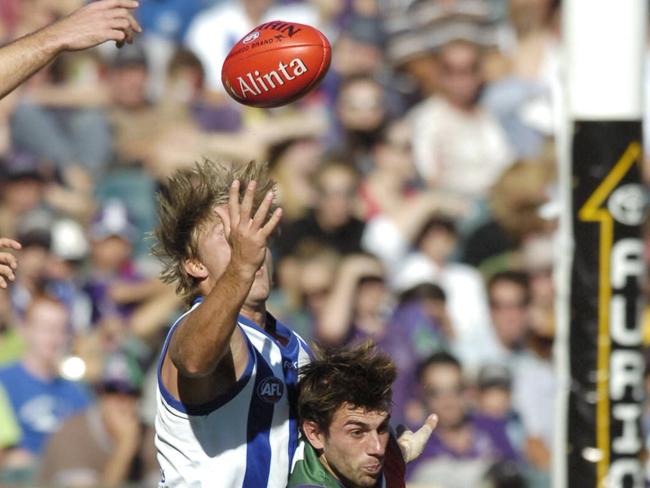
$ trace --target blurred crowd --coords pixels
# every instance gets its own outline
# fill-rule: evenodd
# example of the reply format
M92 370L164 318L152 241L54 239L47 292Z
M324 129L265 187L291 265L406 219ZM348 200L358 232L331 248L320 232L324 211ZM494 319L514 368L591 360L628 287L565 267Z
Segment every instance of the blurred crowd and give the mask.
M555 241L558 216L556 154L553 137L558 112L560 0L141 0L137 16L145 31L134 45L64 54L0 103L0 234L22 242L15 282L0 294L0 486L157 486L159 475L153 444L157 360L167 329L184 304L158 277L160 266L150 254L150 232L156 224L155 190L175 170L205 158L230 161L267 160L278 186L278 200L284 211L281 231L273 243L274 288L268 305L274 315L309 340L324 345L341 345L371 339L391 354L400 371L394 390L393 422L417 428L430 411L439 414L439 425L421 457L407 467L409 484L437 488L550 486L549 470L553 440L556 382L553 362ZM240 106L226 96L220 81L221 64L232 45L257 24L276 18L315 25L332 41L332 69L317 89L287 107L263 110ZM1 0L0 37L3 43L43 26L82 4L83 0Z

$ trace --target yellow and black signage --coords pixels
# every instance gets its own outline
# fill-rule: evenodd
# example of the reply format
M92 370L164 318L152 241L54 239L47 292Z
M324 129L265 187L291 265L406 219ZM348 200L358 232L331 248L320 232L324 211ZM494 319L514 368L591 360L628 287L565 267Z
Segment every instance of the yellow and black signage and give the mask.
M641 282L643 271L643 247L640 228L645 216L645 193L640 180L641 148L641 122L575 122L572 152L574 249L571 273L570 324L570 389L568 419L568 487L634 488L643 486L643 475L640 457L642 449L641 417L642 413L644 358L642 353L641 314Z

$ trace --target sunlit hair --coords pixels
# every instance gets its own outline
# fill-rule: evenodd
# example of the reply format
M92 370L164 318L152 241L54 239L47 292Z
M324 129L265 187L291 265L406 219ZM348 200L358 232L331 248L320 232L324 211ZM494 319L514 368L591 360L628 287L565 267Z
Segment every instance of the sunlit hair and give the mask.
M197 293L198 281L185 271L184 264L187 260L198 259L198 240L202 232L208 228L208 224L215 222L217 218L213 208L228 203L230 186L236 178L240 181L240 201L243 196L250 181L255 180L257 184L254 198L253 215L268 191L275 189L275 183L270 179L266 163L251 161L244 164L231 164L206 160L191 167L178 170L159 191L157 196L159 224L154 233L157 242L153 245L153 252L163 263L161 278L165 283L175 284L177 293L181 294L186 298L190 298ZM271 216L273 209L269 212Z
M319 358L300 368L298 411L300 422L314 421L322 431L328 432L335 412L342 406L364 409L369 412L391 412L392 385L396 377L396 366L388 355L380 351L370 341L358 346L317 351Z

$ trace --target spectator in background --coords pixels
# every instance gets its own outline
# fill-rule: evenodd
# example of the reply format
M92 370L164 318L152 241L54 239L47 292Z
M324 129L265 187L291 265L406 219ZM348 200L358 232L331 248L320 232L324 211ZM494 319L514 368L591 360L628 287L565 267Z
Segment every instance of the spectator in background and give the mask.
M199 58L189 50L181 48L176 51L169 62L167 80L164 97L160 100L161 110L167 108L174 113L167 114L177 120L180 111L189 111L192 121L202 130L207 132L222 131L226 132L239 130L242 122L240 112L228 104L217 104L208 98L205 88L205 70Z
M269 147L269 157L271 173L274 180L278 182L280 197L283 203L284 218L290 223L305 217L318 201L318 189L314 183L315 174L323 162L323 144L315 138L292 138Z
M49 210L42 209L30 212L22 219L18 236L25 243L20 255L21 267L17 271L17 279L10 290L10 294L15 313L21 318L33 295L44 291L64 303L70 314L70 325L74 333L87 329L90 323L90 302L81 288L82 275L80 264L87 253L88 247L84 229L75 221L69 218L55 218Z
M486 481L485 488L529 488L529 485L526 479L524 469L519 465L521 464L511 461L499 461L492 465L487 472L485 476Z
M498 341L500 361L514 370L517 366L515 362L525 349L528 329L528 313L531 298L527 273L519 271L503 271L492 276L488 282L487 289L492 325Z
M143 28L143 32L140 37L149 61L150 82L148 88L151 95L157 99L163 94L166 81L166 71L177 47L181 44L194 17L202 10L214 3L210 0L157 0L153 2L143 2L137 12L138 19Z
M395 83L401 95L402 102L406 108L410 108L422 100L438 92L438 67L435 44L431 42L431 37L426 28L422 29L415 26L413 21L409 19L406 23L392 27L390 24L405 18L400 6L397 15L384 17L384 22L389 33L386 46L386 54L395 72ZM396 29L403 32L390 32Z
M20 361L0 369L0 383L6 390L22 431L23 435L19 444L6 454L3 469L22 474L18 478L30 479L49 437L59 429L63 421L72 415L87 408L90 402L87 392L79 385L59 377L59 366L69 338L69 315L65 306L60 301L45 295L36 295L31 301L27 309L23 327L26 343L26 351Z
M440 302L441 294L434 292L429 294L425 291L414 292L398 304L387 287L384 269L376 258L366 255L353 255L342 260L332 287L318 317L318 338L326 344L340 345L360 342L368 339L377 344L379 348L391 355L398 368L398 376L394 386L394 417L399 423L407 418L407 405L415 382L413 378L418 362L436 351L446 347L446 332L437 318L446 315ZM430 313L433 307L437 316Z
M12 143L15 150L27 153L41 159L51 160L62 173L74 166L96 177L101 175L111 160L113 150L109 123L105 109L109 101L109 93L101 78L103 62L95 52L84 52L62 55L52 64L26 83L23 97L17 105L11 120Z
M136 361L125 352L119 351L106 356L101 378L96 383L97 403L87 410L67 419L60 428L48 441L39 470L38 482L52 486L78 487L97 486L122 486L129 481L133 481L134 463L138 457L142 438L140 424L138 417L138 403L142 378L142 374Z
M518 414L514 408L512 398L512 390L513 376L510 369L505 365L492 363L483 365L478 372L476 384L477 392L475 416L487 425L491 423L498 429L505 429L506 433L511 444L518 454L523 453L524 443L524 433L522 424Z
M317 199L315 207L306 217L289 224L282 231L282 235L277 244L277 250L280 258L293 252L301 246L310 243L314 245L322 245L330 247L342 255L354 254L361 251L361 238L364 228L364 223L356 217L355 211L358 183L358 177L356 171L350 165L334 160L322 164L317 170L314 176L314 184L317 194Z
M88 329L91 324L91 307L89 298L82 289L82 267L88 254L89 246L84 228L76 221L69 218L60 218L49 222L51 239L50 254L46 267L47 282L46 287L47 291L57 297L66 304L70 312L70 323L74 333L78 334Z
M160 122L148 96L147 85L149 76L147 60L143 47L137 43L118 52L109 64L108 79L108 87L110 95L109 118L113 135L115 158L119 161L128 163L143 162L148 161L150 146Z
M543 151L545 141L554 134L554 113L562 102L559 87L561 83L559 55L560 33L560 2L556 0L510 0L508 4L510 21L502 31L501 57L494 56L491 71L494 82L485 88L484 105L495 115L506 131L509 141L518 157L531 158L539 156Z
M417 390L417 366L432 354L439 351L448 351L453 340L453 332L448 316L444 291L435 284L425 283L405 291L400 296L397 305L389 318L386 332L377 341L378 345L393 358L398 368L398 376L393 385L393 422L409 425L417 425L418 411L412 411L413 392Z
M38 295L47 286L47 264L51 257L51 236L49 231L38 227L31 229L27 228L24 232L18 234L22 247L18 255L20 265L16 270L16 278L9 291L13 312L19 320L23 320L34 296Z
M382 132L379 139L373 147L373 168L363 177L359 190L360 201L363 207L364 220L367 221L380 215L385 214L396 220L400 220L400 214L413 203L412 198L417 195L416 174L412 159L410 126L404 119L398 119L391 122Z
M351 162L356 169L364 175L372 169L372 149L389 117L384 88L372 77L365 75L357 75L342 81L335 104L335 115L338 126L330 136L332 140L330 145L345 156L346 160Z
M553 250L554 246L549 236L538 236L534 239L529 239L523 246L524 266L530 277L531 300L528 309L528 330L525 353L518 358L517 367L513 371L513 403L521 418L525 434L525 453L531 467L529 474L531 486L549 486L551 451L553 445L557 383L553 358L553 346L555 331L554 308L555 293L552 274L554 259Z
M431 321L437 325L443 335L442 339L445 346L442 348L446 348L454 338L454 332L447 308L447 298L443 289L439 286L433 283L421 283L402 292L399 296L400 303L405 304L415 302L422 306L425 314L429 317Z
M425 408L424 416L430 413L437 413L439 420L438 427L425 447L421 456L407 467L407 478L409 482L429 486L438 484L447 488L464 488L470 486L479 486L487 469L491 464L500 459L513 460L517 459L517 455L508 438L504 426L483 421L470 413L461 365L455 357L445 352L437 352L421 364L418 375L423 404Z
M512 153L503 131L496 121L479 105L479 94L483 81L481 68L482 52L480 47L468 41L453 41L443 46L439 54L440 76L440 93L425 100L408 112L413 126L413 147L416 167L421 176L431 188L461 195L471 203L486 198L489 187L512 161Z
M9 237L16 237L21 222L29 212L44 205L45 190L51 175L48 171L47 163L24 153L5 154L0 160L0 169L2 176L2 195L0 207L0 234Z
M532 236L553 227L553 221L543 216L541 212L542 207L549 202L549 187L555 179L554 159L541 158L538 160L518 161L504 171L490 190L489 203L491 217L468 235L464 245L462 261L480 269L483 274L488 276L497 271L521 266L520 248L523 243Z
M352 76L364 75L369 76L378 75L385 69L383 49L384 37L381 24L377 17L354 15L347 19L333 47L332 62L332 68L343 80Z
M333 287L328 296L323 312L318 318L318 332L317 337L326 344L333 345L340 345L364 340L368 338L378 341L383 337L387 330L389 315L392 308L389 291L385 281L385 271L380 262L374 256L358 254L349 256L343 259L339 265Z
M90 254L92 264L90 277L84 287L91 300L93 311L91 321L94 325L98 325L103 319L118 317L125 318L132 312L132 300L136 297L128 293L120 293L112 287L117 289L121 283L135 284L142 281L143 277L138 273L132 258L132 241L135 237L135 229L131 222L127 209L119 200L111 200L100 209L90 227L89 234L91 247Z
M133 242L135 229L125 206L118 200L109 200L99 211L89 229L91 247L90 252L91 272L84 288L91 300L92 310L91 321L94 327L99 327L98 332L108 344L119 345L121 341L133 334L144 339L149 339L180 303L174 296L173 290L154 277L147 277L138 267L133 254Z
M272 291L269 307L277 318L297 332L307 341L314 339L316 332L317 318L323 314L329 294L332 290L339 261L339 255L331 249L326 247L318 247L304 246L293 254L284 258L276 267L277 285L276 290Z
M428 282L438 284L444 291L447 298L447 306L454 333L451 347L461 359L466 368L475 369L485 360L494 358L497 350L497 342L490 325L489 311L486 292L481 276L474 268L452 261L452 254L456 248L458 233L455 222L449 217L442 215L432 215L424 224L415 239L415 251L407 256L398 267L393 280L393 286L398 290L404 290L416 284Z
M22 435L11 404L3 387L0 384L0 471L1 473L5 454L7 450L17 445L19 442ZM3 477L0 473L0 479Z

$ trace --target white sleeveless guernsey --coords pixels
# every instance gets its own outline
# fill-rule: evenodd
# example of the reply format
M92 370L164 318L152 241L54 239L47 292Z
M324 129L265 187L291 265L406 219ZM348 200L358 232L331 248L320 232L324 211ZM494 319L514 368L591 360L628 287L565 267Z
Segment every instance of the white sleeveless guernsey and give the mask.
M187 488L201 487L248 488L285 488L298 439L298 431L296 406L298 367L310 360L311 351L303 339L277 321L276 332L287 339L286 345L282 345L250 320L240 316L237 322L249 345L249 359L245 372L227 393L204 405L186 405L171 396L162 383L160 375L162 360L165 356L171 336L184 317L201 304L202 299L197 299L190 310L177 319L170 330L164 345L158 370L157 412L155 423L157 455L161 470L160 488L182 487ZM275 320L269 315L267 320Z

